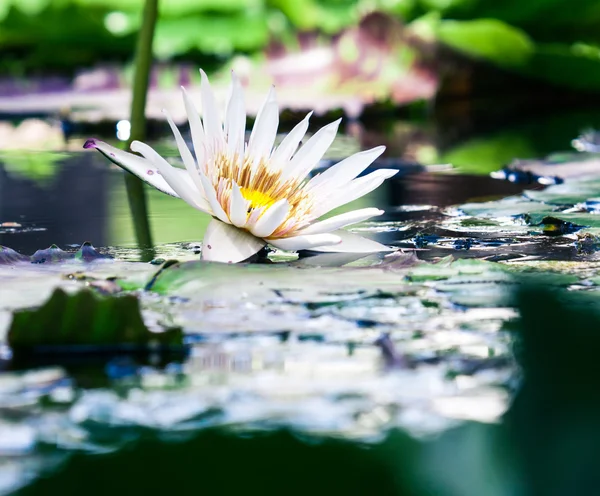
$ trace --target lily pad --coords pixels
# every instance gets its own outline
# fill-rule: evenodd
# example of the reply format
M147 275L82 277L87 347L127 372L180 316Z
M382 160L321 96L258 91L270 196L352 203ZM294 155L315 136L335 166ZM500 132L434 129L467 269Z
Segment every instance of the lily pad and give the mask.
M541 191L528 191L524 193L526 197L537 201L555 205L574 205L578 203L583 202L592 197L596 197L600 195L600 179L596 178L586 178L566 182L563 184L553 186Z
M38 309L15 311L8 333L8 344L16 355L34 352L59 352L67 349L71 352L84 351L95 351L106 349L132 348L136 349L145 348L177 347L183 344L181 329L173 329L162 332L153 332L148 329L141 316L138 299L131 295L116 297L99 297L87 289L70 295L60 289L56 289L48 301Z
M470 216L482 218L495 218L523 216L525 214L534 214L539 213L545 215L552 213L554 209L548 205L521 197L509 197L504 199L490 202L472 203L463 204L458 209L463 213Z

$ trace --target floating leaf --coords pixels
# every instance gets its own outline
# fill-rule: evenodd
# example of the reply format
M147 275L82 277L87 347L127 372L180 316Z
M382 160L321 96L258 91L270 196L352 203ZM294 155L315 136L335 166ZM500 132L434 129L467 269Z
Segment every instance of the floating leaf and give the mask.
M99 297L87 289L70 295L61 289L56 289L48 301L38 309L15 311L8 333L8 343L15 353L23 353L35 351L72 351L79 350L92 351L105 348L115 349L131 347L136 348L176 347L182 345L182 334L180 329L173 329L163 332L151 332L144 323L141 316L138 299L131 295L116 297Z
M534 201L521 197L508 197L503 199L495 201L463 204L459 207L460 211L467 215L476 217L491 218L514 217L529 214L539 213L547 215L553 212L553 207L545 204Z

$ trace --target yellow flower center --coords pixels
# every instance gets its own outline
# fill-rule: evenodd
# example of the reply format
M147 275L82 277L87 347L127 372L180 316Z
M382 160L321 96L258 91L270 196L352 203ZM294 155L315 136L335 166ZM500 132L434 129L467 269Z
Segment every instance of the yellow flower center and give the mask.
M266 207L270 206L276 202L276 200L267 194L260 191L247 188L243 187L239 189L246 200L250 202L250 206L249 209L253 209L262 207Z

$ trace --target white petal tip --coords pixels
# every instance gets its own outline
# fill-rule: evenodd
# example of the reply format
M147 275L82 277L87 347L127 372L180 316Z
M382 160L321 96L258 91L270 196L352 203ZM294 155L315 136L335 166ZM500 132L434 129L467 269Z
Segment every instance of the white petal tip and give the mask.
M321 129L326 129L335 132L336 134L342 121L342 118L340 118L330 123Z
M275 85L271 85L267 98L267 103L275 102L276 100L276 94Z

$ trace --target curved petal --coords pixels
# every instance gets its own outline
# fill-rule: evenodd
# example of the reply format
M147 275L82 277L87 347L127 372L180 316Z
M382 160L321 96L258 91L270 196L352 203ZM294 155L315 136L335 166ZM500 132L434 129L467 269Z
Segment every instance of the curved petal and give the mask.
M205 159L205 153L204 148L205 136L204 129L198 112L196 108L184 87L181 87L185 108L188 119L193 146L197 164L201 167Z
M86 149L94 148L111 161L126 171L131 173L146 183L166 194L179 198L180 196L169 184L161 174L156 166L146 159L137 155L116 148L102 141L94 139L90 139L85 142L84 147Z
M229 219L223 208L217 199L216 192L213 186L207 177L201 174L200 178L203 186L206 198L212 209L214 217L215 216L224 223L229 223Z
M233 70L231 73L231 95L227 105L225 117L225 133L227 144L227 149L231 158L237 157L241 158L244 154L244 143L246 120L245 108L242 88L240 83Z
M248 209L249 203L243 196L239 187L234 180L232 183L232 189L230 198L229 219L233 225L240 228L245 226L248 216Z
M315 248L331 245L337 245L342 241L339 236L331 234L315 234L313 235L297 236L293 237L273 239L267 239L266 241L277 248L288 251L294 251L308 249L314 250Z
M182 199L195 208L202 211L212 214L212 212L204 199L193 185L185 181L173 166L172 166L152 148L147 144L134 140L131 144L131 149L135 152L142 154L146 159L156 166L164 178L173 189Z
M231 225L220 222L219 220L213 219L208 226L203 241L201 256L201 260L229 263L236 263L247 259L259 251L266 243L261 239L255 237L250 234Z
M353 253L374 253L395 251L395 249L356 234L343 230L335 231L335 235L339 236L342 241L334 246L323 246L312 248L311 249L315 251L322 252Z
M344 227L364 221L372 217L381 215L385 212L377 208L364 208L337 215L319 222L317 222L297 232L298 235L328 233Z
M265 207L258 207L260 208L255 208L251 210L247 218L245 229L246 229L251 232L256 224L256 223L262 215L264 211Z
M315 253L311 256L303 257L290 263L290 265L297 267L340 267L366 257L370 255L367 253L337 253L333 252L329 253Z
M175 124L171 116L165 108L163 111L174 135L178 149L188 173L199 193L204 196L203 188L198 170L197 170L195 161L179 130Z
M271 164L279 169L284 167L297 149L302 139L308 130L309 120L313 113L311 110L304 119L293 128L285 137L274 151L271 158Z
M338 187L354 179L378 158L385 150L385 146L379 146L372 149L356 153L339 162L320 174L311 179L305 187L312 190L318 187L319 189L331 185Z
M248 145L248 154L256 160L270 155L276 136L279 120L279 111L276 99L275 88L271 87L266 99L258 113L251 134Z
M317 196L314 200L316 205L313 211L313 215L318 218L335 208L339 207L357 199L369 193L381 185L387 179L395 175L399 171L395 169L380 169L365 176L355 179L336 191L324 191Z
M288 215L290 209L290 205L286 198L278 201L268 208L251 229L252 234L258 237L264 238L269 236L278 228Z
M200 68L201 79L202 118L206 137L206 143L210 148L213 153L223 149L224 144L223 129L214 94L212 90L206 73Z
M322 128L309 139L297 152L283 171L282 180L293 178L303 179L316 165L333 142L337 133L341 118Z

